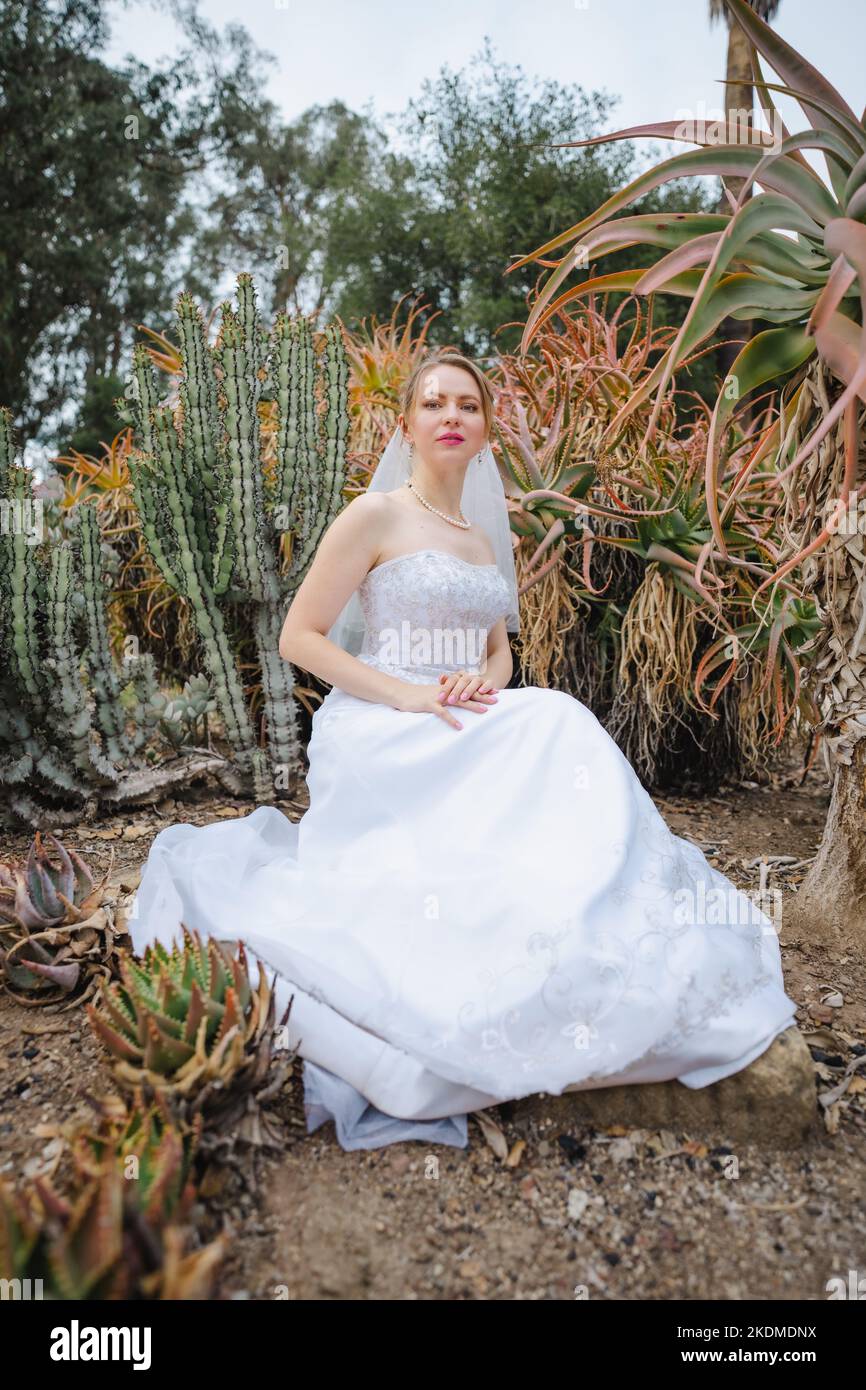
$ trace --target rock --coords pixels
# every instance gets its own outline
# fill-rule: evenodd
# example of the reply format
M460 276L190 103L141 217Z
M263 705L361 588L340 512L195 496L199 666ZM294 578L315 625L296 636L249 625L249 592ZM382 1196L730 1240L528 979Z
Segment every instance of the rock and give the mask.
M816 1131L817 1109L814 1066L807 1045L794 1024L775 1038L770 1047L743 1070L701 1089L692 1089L675 1079L666 1082L617 1085L586 1090L567 1090L561 1095L531 1095L515 1102L515 1114L540 1120L551 1116L559 1124L580 1123L602 1128L613 1125L683 1131L693 1136L731 1139L737 1142L759 1142L770 1147L789 1148L802 1144Z

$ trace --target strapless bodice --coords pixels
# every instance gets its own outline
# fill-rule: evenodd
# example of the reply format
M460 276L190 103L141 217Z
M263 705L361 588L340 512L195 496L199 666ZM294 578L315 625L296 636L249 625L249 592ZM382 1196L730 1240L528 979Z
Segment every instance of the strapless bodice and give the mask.
M423 549L395 556L370 570L357 590L366 627L359 660L405 679L427 684L444 671L455 670L483 673L488 635L490 628L509 611L510 587L496 564L478 565L443 550Z

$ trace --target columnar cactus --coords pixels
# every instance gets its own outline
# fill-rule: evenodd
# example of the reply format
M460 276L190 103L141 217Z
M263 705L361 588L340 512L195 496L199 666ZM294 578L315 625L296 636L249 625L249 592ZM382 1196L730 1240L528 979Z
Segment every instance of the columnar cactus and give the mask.
M10 411L0 408L0 787L4 791L3 810L36 828L74 824L93 813L107 798L114 807L145 799L185 781L218 759L185 759L157 769L135 762L150 734L161 727L151 658L141 654L123 673L115 667L108 642L103 577L104 550L94 507L84 502L68 516L65 531L33 492L33 474L19 462L13 440Z
M7 805L25 819L37 824L40 805L44 797L61 799L69 816L81 817L83 803L94 789L116 783L119 775L110 755L117 750L106 745L93 725L94 707L105 692L95 692L94 702L89 701L80 676L81 652L75 629L76 593L86 605L97 606L102 596L93 587L93 573L85 581L78 573L70 541L59 539L49 547L39 533L42 515L34 508L31 473L17 462L9 411L3 409L0 420L0 676L0 783L10 788ZM103 670L108 654L95 658ZM65 818L58 806L55 824Z
M307 322L278 316L269 340L259 323L252 277L238 276L237 307L224 303L218 343L208 347L202 314L188 294L177 302L178 334L183 365L177 414L158 401L155 374L145 347L134 354L134 412L140 447L130 455L130 471L147 544L167 584L189 600L218 707L239 766L251 775L257 800L272 800L277 786L290 789L301 769L291 667L278 656L279 634L290 598L300 583L324 531L342 506L348 430L348 365L338 328L326 327L318 354ZM268 751L258 748L224 614L227 605L249 604L261 673ZM269 407L275 422L270 466L266 464L260 414ZM281 564L282 534L291 535L291 557L286 567Z

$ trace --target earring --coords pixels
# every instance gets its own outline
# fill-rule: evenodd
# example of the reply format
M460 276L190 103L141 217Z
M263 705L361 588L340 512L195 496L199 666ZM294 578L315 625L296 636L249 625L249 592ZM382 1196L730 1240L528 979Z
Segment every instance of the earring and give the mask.
M477 461L479 465L483 463L483 451L479 451L479 453L477 457Z

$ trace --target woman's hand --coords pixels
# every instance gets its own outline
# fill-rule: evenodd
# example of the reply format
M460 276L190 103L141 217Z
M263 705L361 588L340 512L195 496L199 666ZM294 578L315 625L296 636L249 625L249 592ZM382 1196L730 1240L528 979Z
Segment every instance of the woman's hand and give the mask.
M458 704L462 707L470 701L483 699L487 703L495 703L498 698L498 690L482 675L470 675L459 671L452 673L442 673L439 678L441 689L438 698L443 704Z
M448 700L454 682L459 680L466 683L467 694L465 699L459 699L459 708L481 713L486 712L488 704L496 702L497 696L485 678L466 676L463 672L440 676L440 686L406 683L407 689L405 695L401 697L399 708L404 712L435 713L447 723L458 729L464 727L451 711ZM461 684L457 688L459 693L465 687ZM483 687L483 691L477 690L479 685Z

